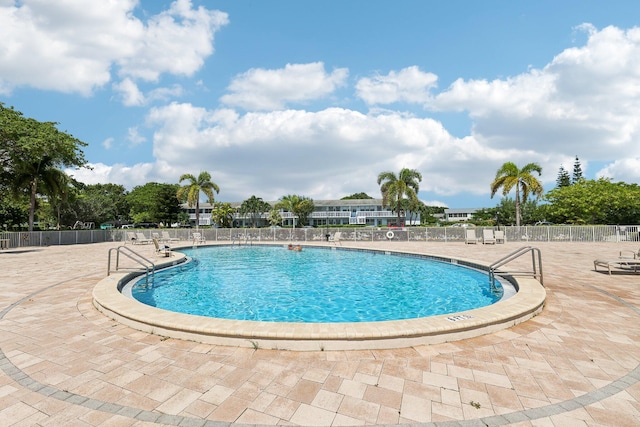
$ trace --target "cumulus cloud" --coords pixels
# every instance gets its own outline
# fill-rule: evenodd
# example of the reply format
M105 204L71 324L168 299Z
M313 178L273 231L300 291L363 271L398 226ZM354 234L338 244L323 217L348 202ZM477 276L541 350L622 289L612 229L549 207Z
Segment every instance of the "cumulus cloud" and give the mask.
M419 103L424 103L429 99L430 95L429 91L437 86L438 77L432 73L421 72L417 66L411 66L398 71L391 71L385 76L378 75L370 78L369 77L360 79L356 85L356 93L358 97L362 99L370 105L383 104L390 104L398 102Z
M579 153L581 158L606 159L640 155L640 146L637 142L640 128L640 120L637 113L640 107L640 28L633 28L625 31L615 27L608 27L598 31L590 25L582 25L581 29L590 32L586 45L564 50L542 69L532 69L520 75L500 80L458 80L427 103L427 107L441 111L467 111L474 120L474 135L485 144L497 148L533 149L542 153Z
M634 158L628 158L615 161L596 173L596 177L610 178L614 181L621 181L629 183L640 183L640 160L639 156Z
M115 88L125 95L124 99L132 105L139 101L131 82L137 79L156 82L163 73L190 76L202 67L205 58L213 53L214 33L229 22L226 13L209 10L201 6L194 8L190 0L176 0L166 10L143 21L134 15L138 2L134 0L93 1L89 0L22 0L5 2L0 7L0 27L3 35L0 40L0 94L9 94L15 87L28 86L40 89L87 95L111 81L113 68L124 80Z
M248 110L265 110L282 109L292 103L303 103L328 96L337 88L344 85L349 71L345 68L334 69L331 73L326 73L323 62L316 62L307 64L288 64L282 69L269 70L263 69L252 69L234 78L228 88L230 93L221 97L221 102L227 105L238 107Z

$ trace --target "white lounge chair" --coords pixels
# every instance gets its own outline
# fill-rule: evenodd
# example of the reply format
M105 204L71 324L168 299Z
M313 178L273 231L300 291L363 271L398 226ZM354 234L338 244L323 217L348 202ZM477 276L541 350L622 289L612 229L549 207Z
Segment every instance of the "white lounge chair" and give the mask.
M147 238L142 232L137 232L135 233L136 239L136 243L139 244L143 244L152 243L152 239Z
M465 235L465 244L477 244L478 240L475 229L467 229Z
M340 245L342 245L341 240L341 232L335 232L329 239L329 241L333 243L334 245L338 243L340 243Z
M162 231L161 240L162 241L170 243L171 242L176 242L180 241L180 239L172 237L170 235L168 231Z
M640 259L634 258L619 258L617 259L600 259L594 260L594 270L598 272L598 266L607 268L609 275L613 274L612 273L612 268L615 268L626 271L632 271L636 273L640 272Z
M126 232L126 236L125 245L128 241L129 242L132 244L136 244L137 242L137 238L135 233L133 232Z
M493 229L483 229L483 235L482 240L483 238L483 244L495 244L496 240Z
M506 241L506 238L503 230L496 230L494 233L494 235L496 243L503 243L503 245Z
M166 257L168 257L172 256L172 251L170 247L168 245L160 244L156 238L152 239L155 247L155 251L156 255L162 255Z

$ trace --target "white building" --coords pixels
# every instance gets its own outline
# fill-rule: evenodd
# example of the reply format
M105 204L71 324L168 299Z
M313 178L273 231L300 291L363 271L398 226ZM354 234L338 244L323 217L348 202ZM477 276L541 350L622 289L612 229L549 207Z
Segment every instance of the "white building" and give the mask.
M465 209L445 209L444 214L444 220L448 222L464 222L468 221L473 218L475 212L480 209L474 208L467 208Z
M395 225L399 226L420 224L420 214L408 212L401 217L401 224L397 224L398 220L398 214L383 206L382 199L352 199L350 200L314 200L315 210L309 216L309 225L314 226L339 225L355 225L386 226ZM252 227L252 219L250 215L243 216L238 213L241 203L230 203L236 210L233 219L233 227ZM200 226L213 225L212 216L212 205L205 203L200 203ZM280 214L283 219L283 225L292 226L294 219L298 226L297 217L290 212L280 210ZM195 224L195 207L190 207L186 204L181 204L182 209L189 214L190 221ZM263 212L257 222L258 227L268 226L268 212ZM277 202L267 202L273 207Z

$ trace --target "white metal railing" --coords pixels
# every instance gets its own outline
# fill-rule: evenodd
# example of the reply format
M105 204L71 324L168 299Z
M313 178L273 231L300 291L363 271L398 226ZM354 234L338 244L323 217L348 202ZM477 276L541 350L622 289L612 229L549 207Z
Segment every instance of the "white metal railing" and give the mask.
M236 238L248 239L252 241L326 241L326 234L332 234L337 231L341 231L343 240L360 241L384 241L465 242L465 227L406 227L400 230L393 229L393 238L389 239L387 234L390 229L386 227L363 227L354 225L350 227L284 228L237 228L229 229L200 227L199 231L204 235L207 241L231 241ZM522 226L518 228L513 226L499 228L505 232L506 242L521 242L527 245L537 242L620 242L627 241L640 242L640 225L615 226L611 225L596 225L594 226ZM126 242L126 232L131 230L110 229L112 230L81 230L18 232L0 232L0 238L8 243L9 249L23 247L95 243L112 241L119 242ZM185 241L191 241L192 229L177 229L169 229L172 237ZM159 230L140 230L151 237L151 232ZM477 227L477 233L481 235L483 227Z

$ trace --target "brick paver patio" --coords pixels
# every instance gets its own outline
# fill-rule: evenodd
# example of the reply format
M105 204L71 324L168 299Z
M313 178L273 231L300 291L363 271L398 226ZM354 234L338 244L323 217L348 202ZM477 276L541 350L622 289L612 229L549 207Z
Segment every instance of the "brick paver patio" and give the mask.
M531 320L500 332L462 341L388 350L298 352L217 346L166 338L134 330L105 317L92 306L91 290L106 273L107 251L116 243L3 250L0 254L0 426L144 426L148 425L221 426L230 424L342 426L347 425L431 425L454 426L510 425L527 426L640 426L640 275L593 272L593 259L616 256L620 250L639 250L640 243L544 243L532 244L542 250L547 301L544 311ZM496 245L465 245L461 243L413 243L390 242L358 244L362 247L390 247L492 262L520 246L519 242ZM152 245L140 249L153 257Z

